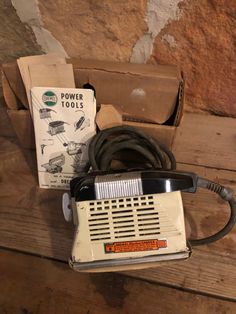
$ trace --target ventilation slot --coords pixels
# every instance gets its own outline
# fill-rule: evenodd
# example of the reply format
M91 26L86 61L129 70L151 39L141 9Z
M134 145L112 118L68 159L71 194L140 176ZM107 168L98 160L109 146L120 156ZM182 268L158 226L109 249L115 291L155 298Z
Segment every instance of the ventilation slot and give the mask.
M147 228L139 228L140 233L142 231L150 231L148 230L156 231L160 229L160 227L151 227Z
M95 241L104 240L109 240L112 238L110 237L101 237L97 238L91 238L91 241Z
M153 232L141 233L140 231L140 236L145 236L154 235L158 235L161 233L159 232Z
M104 228L91 228L90 230L91 232L96 231L110 230L109 229L109 227L104 227L106 228L102 227Z
M119 226L115 226L114 229L118 229L118 228L122 229L129 228L134 228L134 225L121 225Z
M148 226L159 225L159 222L150 222L148 223L141 223L137 225L139 226ZM157 217L157 219L158 219L158 218Z
M108 222L99 222L97 223L91 223L90 222L89 227L92 227L97 226L97 227L101 226L101 227L106 225L110 225L109 224Z
M128 224L132 222L133 222L132 218L131 220L127 220L117 221L113 221L114 226L116 226L119 225L117 226L122 225Z
M134 211L131 210L123 210L119 211L112 211L113 216L114 215L117 215L118 214L122 216L122 214L126 213L130 213Z
M116 236L114 237L118 239L121 238L130 238L135 237L135 234L129 234L127 235L122 235Z
M126 215L122 216L113 216L113 218L114 220L119 219L120 222L122 219L131 218L132 217L133 219L133 215Z
M115 231L115 234L124 233L136 232L135 231L134 229L129 229L127 230L123 230Z
M98 231L93 231L91 232L91 236L99 236L97 235L101 236L106 235L106 236L110 234L109 230L108 232L105 232L100 230Z
M102 223L102 221L107 221L107 217L105 218L99 218L89 219L89 222L95 222Z
M142 212L144 213L138 213L137 215L138 217L149 216L153 217L153 216L157 217L158 215L158 213L156 212L150 212L152 213L148 212L150 213Z
M149 211L153 211L156 209L153 207L148 207L146 208L139 208L138 207L137 212L143 212L141 211L145 212Z
M102 216L106 215L107 217L107 213L106 212L103 212L99 213L95 213L91 214L91 217L98 216Z
M140 222L146 221L150 221L150 218L140 218L139 217L138 222L142 221ZM154 221L159 220L159 217L152 217L151 220Z

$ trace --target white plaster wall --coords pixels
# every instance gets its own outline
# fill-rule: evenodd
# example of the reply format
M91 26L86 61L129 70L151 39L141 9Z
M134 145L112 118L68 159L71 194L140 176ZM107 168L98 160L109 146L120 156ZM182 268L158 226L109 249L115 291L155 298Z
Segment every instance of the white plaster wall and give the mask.
M132 54L130 60L133 63L146 63L150 56L152 52L153 46L154 41L156 37L167 24L174 20L178 20L181 16L181 12L179 8L179 5L182 0L148 0L147 7L146 21L148 26L148 32L141 37L134 46ZM176 44L174 38L164 37L164 38L172 47Z
M63 56L68 57L67 53L59 41L47 30L43 26L38 5L37 0L12 0L12 4L14 7L21 21L29 26L33 31L36 38L37 42L42 48L45 53L53 52L57 52Z

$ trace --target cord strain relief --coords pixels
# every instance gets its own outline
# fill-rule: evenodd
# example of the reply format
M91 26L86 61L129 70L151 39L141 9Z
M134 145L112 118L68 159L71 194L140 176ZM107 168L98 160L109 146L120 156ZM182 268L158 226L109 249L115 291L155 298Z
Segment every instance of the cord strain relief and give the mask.
M218 184L214 182L208 182L207 187L207 189L218 194L222 194L221 193L224 188L224 187L219 184Z
M206 186L209 190L214 192L218 194L220 197L226 201L230 201L233 197L234 192L233 191L231 188L225 187L217 183L208 181Z

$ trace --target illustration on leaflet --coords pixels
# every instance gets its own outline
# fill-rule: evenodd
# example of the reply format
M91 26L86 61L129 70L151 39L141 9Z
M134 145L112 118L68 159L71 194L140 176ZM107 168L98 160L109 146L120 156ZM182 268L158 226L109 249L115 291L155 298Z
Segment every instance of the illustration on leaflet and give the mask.
M49 162L45 164L40 165L45 168L46 172L52 173L53 174L57 173L61 173L63 168L62 167L65 163L65 156L62 154L50 159L49 158Z
M51 146L54 144L54 140L52 139L45 139L41 142L40 146L41 150L41 154L44 155L44 151L46 147Z
M68 155L82 154L84 149L86 146L86 144L84 143L77 143L74 141L70 141L67 143L62 144L66 147L67 147L67 151Z
M85 113L81 110L79 110L75 111L80 113L80 117L79 120L75 121L74 125L75 127L75 131L79 130L81 131L87 127L91 126L90 125L90 121L88 117L87 120L85 117Z
M82 158L83 154L81 153L79 154L74 155L74 161L72 165L71 165L76 173L79 173L84 172L87 167L88 163L86 159Z
M57 113L56 112L56 111L52 109L48 108L41 108L39 109L40 119L44 119L51 118L51 112Z
M53 135L57 135L56 134L65 132L64 125L64 124L68 124L69 126L69 124L63 121L53 121L48 124L48 133L53 136Z

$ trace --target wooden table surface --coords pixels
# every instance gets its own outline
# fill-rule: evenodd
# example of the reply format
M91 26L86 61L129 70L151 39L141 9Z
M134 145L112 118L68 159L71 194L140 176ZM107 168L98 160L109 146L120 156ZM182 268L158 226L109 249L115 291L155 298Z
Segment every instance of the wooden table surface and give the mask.
M21 150L5 114L1 107L0 116L0 159L0 246L55 259L56 260L66 261L70 255L71 247L73 240L73 226L65 222L61 207L61 199L62 191L38 189L34 154ZM232 187L236 192L236 119L194 114L185 114L184 119L176 135L173 150L178 163L178 169L195 172L202 176L216 181L226 186ZM180 262L174 262L168 265L150 269L126 272L129 277L141 278L153 283L160 283L170 287L174 287L231 300L236 300L236 226L233 231L223 239L210 245L194 248L192 256L188 261ZM213 194L203 189L196 194L183 194L188 234L194 237L206 236L213 233L223 226L228 218L228 208L226 204Z

